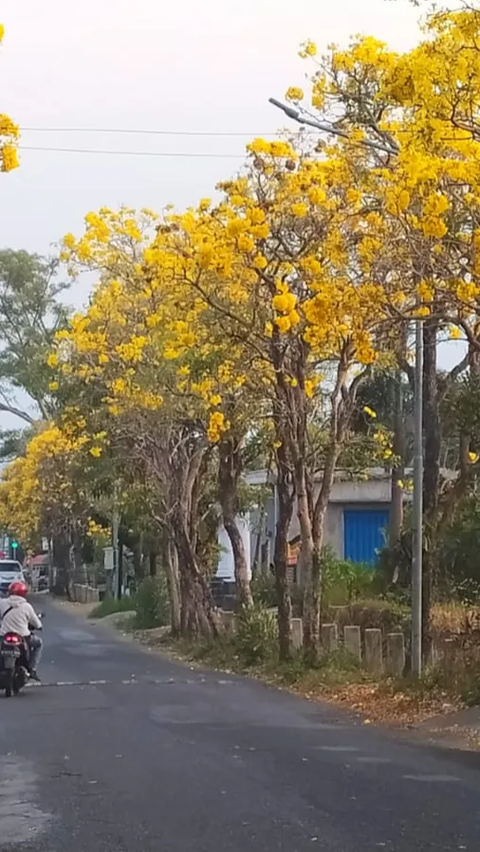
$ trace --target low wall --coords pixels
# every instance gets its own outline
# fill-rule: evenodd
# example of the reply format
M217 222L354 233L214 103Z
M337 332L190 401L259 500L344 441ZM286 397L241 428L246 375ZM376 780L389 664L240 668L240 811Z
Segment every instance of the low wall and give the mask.
M75 601L79 603L89 604L98 603L100 598L99 597L99 590L90 587L85 585L74 584L73 588L74 596Z

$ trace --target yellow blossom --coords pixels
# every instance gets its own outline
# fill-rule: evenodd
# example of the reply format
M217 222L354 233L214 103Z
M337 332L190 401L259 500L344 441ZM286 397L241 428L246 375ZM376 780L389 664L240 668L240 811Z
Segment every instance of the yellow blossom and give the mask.
M456 326L451 326L449 330L449 335L450 339L456 340L461 339L462 335L460 328Z
M307 205L303 202L298 202L293 204L291 209L294 216L299 218L303 218L307 215L308 211Z
M5 172L9 172L17 168L19 164L17 148L14 145L6 144L0 149L1 165L1 171Z
M315 42L308 40L301 44L299 54L301 58L311 57L315 56L317 52L317 48Z
M298 87L289 87L285 95L285 99L292 101L301 101L304 97L304 93L302 89Z
M274 296L272 300L273 308L277 311L281 313L289 313L295 309L296 304L297 300L294 294L290 292L286 292L284 293L280 293Z
M286 333L290 330L291 326L290 316L280 316L275 319L275 323L280 333Z

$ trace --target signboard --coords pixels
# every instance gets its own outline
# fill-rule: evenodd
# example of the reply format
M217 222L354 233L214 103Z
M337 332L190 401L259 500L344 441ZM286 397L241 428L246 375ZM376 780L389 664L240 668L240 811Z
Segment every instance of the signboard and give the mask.
M288 544L287 549L287 561L289 566L295 566L297 563L300 550L300 542L293 544Z
M103 549L104 555L104 569L107 571L113 571L114 565L114 560L113 547L107 547Z

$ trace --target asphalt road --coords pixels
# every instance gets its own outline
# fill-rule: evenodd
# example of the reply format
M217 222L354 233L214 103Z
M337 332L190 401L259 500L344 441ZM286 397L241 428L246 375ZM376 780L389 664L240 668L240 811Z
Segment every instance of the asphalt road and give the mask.
M42 687L30 687L17 699L0 698L0 852L181 852L302 852L322 849L331 852L415 852L419 850L478 850L480 845L480 758L459 753L438 753L360 724L331 707L313 704L249 681L214 672L202 673L170 662L122 640L104 626L93 625L47 604Z

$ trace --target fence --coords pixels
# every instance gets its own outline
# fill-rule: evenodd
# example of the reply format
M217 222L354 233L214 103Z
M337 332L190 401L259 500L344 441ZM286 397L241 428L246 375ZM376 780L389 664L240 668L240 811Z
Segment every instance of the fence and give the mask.
M406 661L405 640L404 634L400 632L388 633L384 644L382 630L375 628L368 628L363 631L363 643L361 627L357 625L348 625L343 628L343 636L340 635L337 624L322 624L321 631L321 645L326 653L333 653L342 647L345 652L359 663L363 663L369 671L379 674L385 672L393 676L400 676L404 673ZM303 643L303 626L301 618L292 618L292 643L295 649L301 648ZM224 629L229 632L236 632L236 615L232 612L221 611L221 616Z

